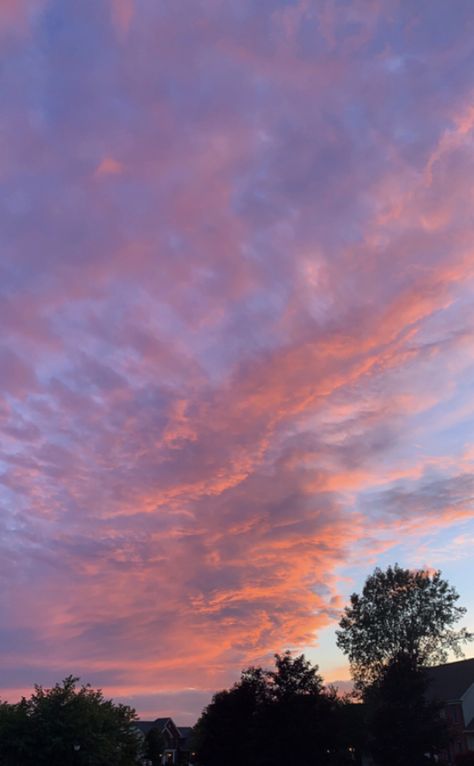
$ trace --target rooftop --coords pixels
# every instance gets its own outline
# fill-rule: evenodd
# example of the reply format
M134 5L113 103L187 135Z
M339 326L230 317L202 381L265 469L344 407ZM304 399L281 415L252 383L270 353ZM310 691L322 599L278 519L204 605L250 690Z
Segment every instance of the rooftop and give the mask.
M430 695L438 699L446 702L460 700L464 694L474 682L474 658L459 661L428 668L427 671L431 682L430 687Z

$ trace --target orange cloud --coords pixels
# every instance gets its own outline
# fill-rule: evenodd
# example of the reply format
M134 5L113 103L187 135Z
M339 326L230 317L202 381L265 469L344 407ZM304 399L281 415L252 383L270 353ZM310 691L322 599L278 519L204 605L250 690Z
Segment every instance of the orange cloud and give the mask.
M121 163L111 157L105 157L100 163L96 169L95 174L96 177L101 177L111 175L115 175L119 174L123 171L123 167Z
M134 0L110 0L111 4L111 10L113 22L116 28L117 32L121 38L125 37L129 32L135 12L135 4Z

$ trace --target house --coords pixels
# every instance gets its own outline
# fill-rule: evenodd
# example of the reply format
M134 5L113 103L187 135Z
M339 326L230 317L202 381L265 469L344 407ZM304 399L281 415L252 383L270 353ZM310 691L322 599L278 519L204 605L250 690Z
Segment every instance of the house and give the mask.
M450 737L449 751L443 754L449 764L454 764L457 755L474 750L474 658L432 667L427 669L430 682L429 694L432 699L442 701L443 705L442 713L448 722Z
M192 738L193 731L193 727L185 727L179 726L178 730L180 734L180 752L184 757L183 759L191 766L195 761L195 757L196 755L192 748L193 747Z
M162 766L192 763L192 756L190 752L190 740L192 731L192 727L177 727L173 720L169 716L164 718L158 718L152 721L144 721L140 720L135 723L135 727L140 736L144 739L152 740L150 745L160 749L154 755L160 757Z

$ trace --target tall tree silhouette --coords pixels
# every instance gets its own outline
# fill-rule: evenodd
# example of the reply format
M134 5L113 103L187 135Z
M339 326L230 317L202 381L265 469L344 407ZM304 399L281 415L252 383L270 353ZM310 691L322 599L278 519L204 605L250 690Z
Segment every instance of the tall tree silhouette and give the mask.
M457 604L459 597L456 591L446 580L442 579L439 571L432 573L428 571L404 569L395 564L384 571L378 568L367 579L360 596L354 592L339 624L340 629L337 633L337 644L348 656L356 686L361 691L380 678L384 670L394 658L406 655L416 668L446 661L449 651L462 656L461 646L474 638L465 627L455 631L454 626L464 615L466 610Z

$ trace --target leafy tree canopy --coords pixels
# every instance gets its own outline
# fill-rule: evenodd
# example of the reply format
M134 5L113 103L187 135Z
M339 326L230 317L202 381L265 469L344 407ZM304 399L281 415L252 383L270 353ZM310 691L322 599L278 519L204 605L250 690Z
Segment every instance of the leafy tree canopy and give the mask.
M161 766L162 762L162 754L166 748L166 744L164 738L161 733L157 728L153 728L145 735L144 750L144 755L145 759L151 761L152 766Z
M366 581L361 595L353 594L339 624L340 629L337 633L337 644L348 656L357 689L362 691L382 675L383 671L394 658L406 654L418 668L446 661L449 650L462 657L461 645L474 637L464 628L456 631L453 626L462 618L467 610L457 604L459 597L455 589L442 579L440 572L404 569L395 564L384 571L378 567Z
M211 766L281 766L309 766L315 764L345 763L350 754L341 725L341 712L345 705L332 690L325 689L317 667L310 664L303 655L294 658L288 652L282 655L275 655L275 670L268 670L252 667L242 673L241 678L232 688L218 693L203 713L195 728L195 746L201 763Z
M77 686L79 679L69 675L62 683L47 690L40 686L35 686L35 691L28 700L24 698L17 704L1 703L0 708L0 763L6 766L87 766L108 766L112 763L118 766L130 766L136 763L139 751L139 741L133 727L136 715L132 708L106 700L100 690L94 690L88 685Z
M300 696L309 696L318 697L323 692L323 679L318 673L318 667L310 664L303 655L293 658L290 652L286 652L282 655L275 654L275 671L265 671L264 675L267 682L267 694L276 701L291 699Z
M383 766L422 766L438 752L448 744L448 733L446 723L441 716L441 703L431 700L428 694L429 679L423 669L416 666L412 658L405 654L401 654L390 661L383 671L380 677L366 692L365 697L370 738L369 745L376 764Z

